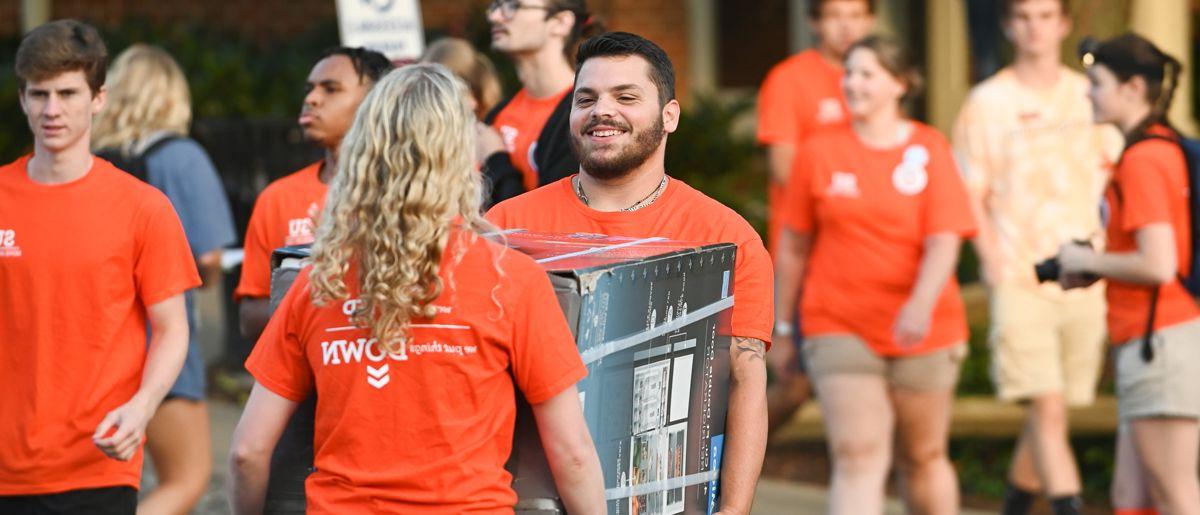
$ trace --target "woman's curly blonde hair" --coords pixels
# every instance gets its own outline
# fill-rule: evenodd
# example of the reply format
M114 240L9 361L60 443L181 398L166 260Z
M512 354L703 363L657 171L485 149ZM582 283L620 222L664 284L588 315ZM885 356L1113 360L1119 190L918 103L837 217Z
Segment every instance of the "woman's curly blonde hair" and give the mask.
M311 280L313 302L319 305L327 301L345 299L349 294L345 277L353 262L357 263L360 305L352 320L359 326L372 328L372 335L389 351L397 351L413 319L434 317L435 309L431 304L444 290L438 269L454 225L462 225L464 237L473 238L492 227L481 218L482 184L473 162L474 118L461 99L461 82L440 64L415 64L390 72L375 85L359 107L353 123L341 144L336 175L332 182L313 246ZM457 262L467 245L455 245Z

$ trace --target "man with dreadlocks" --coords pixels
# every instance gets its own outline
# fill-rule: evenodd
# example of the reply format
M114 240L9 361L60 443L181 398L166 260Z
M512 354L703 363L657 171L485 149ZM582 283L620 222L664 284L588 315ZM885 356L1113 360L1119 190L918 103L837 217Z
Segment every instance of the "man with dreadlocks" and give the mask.
M245 254L240 281L234 294L239 305L242 334L247 338L256 339L270 318L270 254L277 247L312 243L314 233L314 222L324 202L329 183L337 168L338 147L351 122L358 107L372 86L393 67L382 53L362 48L337 47L326 51L312 68L306 83L306 94L298 121L306 139L325 149L324 159L272 183L260 194L254 206L245 237Z

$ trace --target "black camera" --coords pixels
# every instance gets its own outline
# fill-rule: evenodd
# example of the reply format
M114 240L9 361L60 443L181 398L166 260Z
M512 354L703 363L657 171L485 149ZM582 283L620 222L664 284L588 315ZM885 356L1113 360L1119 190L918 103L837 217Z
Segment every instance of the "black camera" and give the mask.
M1058 281L1061 271L1061 266L1058 255L1052 257L1035 264L1034 269L1037 280L1040 283ZM1092 247L1091 242L1086 240L1074 240L1073 243ZM1097 275L1088 273L1083 275L1090 280L1098 279Z
M1034 265L1034 269L1037 280L1040 283L1057 281L1059 279L1061 268L1058 256L1054 256Z

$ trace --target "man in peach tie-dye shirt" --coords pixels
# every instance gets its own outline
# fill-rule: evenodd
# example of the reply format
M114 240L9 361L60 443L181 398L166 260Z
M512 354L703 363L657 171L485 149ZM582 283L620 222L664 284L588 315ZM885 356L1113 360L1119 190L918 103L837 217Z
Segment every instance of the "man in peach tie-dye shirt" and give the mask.
M1091 404L1103 357L1105 330L1103 285L1065 292L1055 283L1038 284L1033 265L1054 255L1063 242L1082 239L1094 240L1101 232L1101 200L1111 164L1121 150L1121 136L1114 129L1095 126L1086 93L1089 86L1086 77L1062 65L1061 45L1071 26L1064 0L1008 0L1004 2L1004 31L1014 46L1015 62L974 88L962 109L951 136L979 219L979 234L973 241L981 262L985 284L989 287L993 379L1000 399L1026 403L1028 420L1011 463L1005 513L1025 513L1035 494L1042 494L1055 504L1055 513L1073 513L1079 502L1080 480L1067 438L1066 407Z

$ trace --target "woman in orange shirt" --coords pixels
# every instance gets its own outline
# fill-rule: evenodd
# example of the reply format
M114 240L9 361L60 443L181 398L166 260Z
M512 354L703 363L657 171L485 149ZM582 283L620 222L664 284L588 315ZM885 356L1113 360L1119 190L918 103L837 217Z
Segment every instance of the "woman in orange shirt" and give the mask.
M1127 34L1099 43L1085 42L1083 58L1092 85L1090 95L1098 122L1114 124L1125 133L1127 144L1105 195L1108 250L1100 254L1078 243L1064 245L1059 256L1063 287L1087 285L1099 278L1107 278L1108 329L1115 348L1118 406L1121 419L1112 494L1117 513L1150 513L1152 504L1163 514L1200 514L1200 479L1197 475L1200 434L1200 309L1179 280L1193 259L1188 202L1189 181L1186 158L1178 143L1179 135L1166 119L1181 69L1180 63L1140 36Z
M966 194L946 140L931 127L903 118L901 102L918 88L919 80L901 46L875 35L855 43L847 53L843 83L853 126L816 135L807 141L793 170L786 195L789 205L776 264L777 320L788 320L803 290L801 308L804 342L802 351L820 397L833 466L829 513L881 513L894 441L911 511L919 513L957 513L958 505L956 477L946 452L953 391L968 337L964 313L953 274L962 238L975 230Z
M341 156L313 248L313 267L302 271L271 319L246 364L256 382L231 444L232 502L236 513L261 513L272 450L296 405L315 391L314 469L306 482L307 513L512 513L516 497L504 465L510 455L515 416L515 388L529 400L560 495L570 513L603 513L604 503L601 469L585 423L575 385L586 373L545 272L531 259L482 237L491 227L480 217L481 181L472 164L473 118L461 96L462 84L440 65L418 64L385 75L367 96L341 146Z

